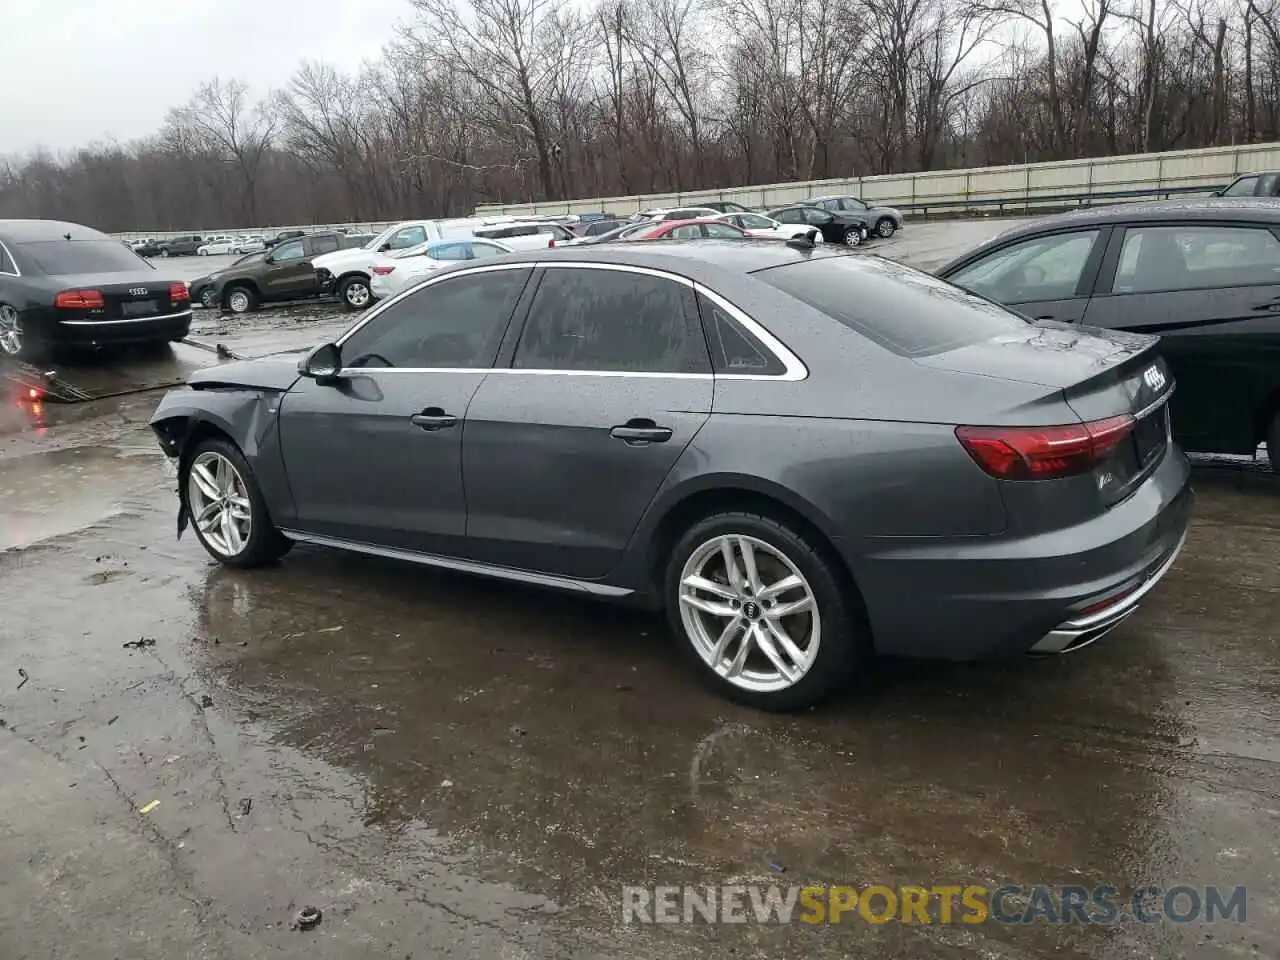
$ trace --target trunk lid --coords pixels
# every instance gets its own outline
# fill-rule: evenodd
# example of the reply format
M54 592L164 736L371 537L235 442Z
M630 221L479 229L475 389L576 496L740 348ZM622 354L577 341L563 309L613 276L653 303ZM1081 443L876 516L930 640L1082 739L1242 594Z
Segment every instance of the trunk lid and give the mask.
M173 299L171 287L176 281L152 270L64 275L51 278L63 290L97 290L103 295L103 307L90 309L64 308L59 312L78 320L115 322L115 321L152 318L180 312L189 308L189 299Z
M919 358L915 361L932 368L958 371L1060 389L1068 405L1083 423L1095 423L1125 416L1133 419L1133 428L1092 473L1104 504L1110 505L1124 498L1161 460L1171 443L1167 401L1174 388L1173 377L1156 349L1159 337L1044 321L952 351Z

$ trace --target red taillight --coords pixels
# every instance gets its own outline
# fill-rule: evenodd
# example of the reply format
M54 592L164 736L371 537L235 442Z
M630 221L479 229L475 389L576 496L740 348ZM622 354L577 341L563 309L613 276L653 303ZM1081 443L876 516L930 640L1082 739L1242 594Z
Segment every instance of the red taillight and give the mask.
M555 243L555 238L550 238L548 244L548 248L554 248L556 244Z
M41 396L41 391L37 388L30 388L28 391L28 398L33 401L38 401Z
M1131 415L1122 415L1092 422L1070 425L1035 427L984 427L962 426L956 428L956 436L974 460L990 475L1003 480L1030 480L1058 478L1087 472L1106 460L1116 446L1132 432L1136 423Z
M102 294L99 290L85 289L83 290L69 290L61 292L55 297L55 306L59 308L76 309L101 309L106 305Z
M172 302L186 301L190 299L189 291L185 283L178 282L170 284L170 298Z
M381 276L389 275L396 269L394 265L388 266L375 265L371 268L373 274Z

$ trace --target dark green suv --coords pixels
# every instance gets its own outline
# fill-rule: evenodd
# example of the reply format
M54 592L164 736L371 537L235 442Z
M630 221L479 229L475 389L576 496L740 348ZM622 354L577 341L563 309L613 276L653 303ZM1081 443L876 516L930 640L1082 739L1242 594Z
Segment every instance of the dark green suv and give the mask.
M319 232L279 243L268 250L244 256L229 266L192 281L189 285L191 300L207 308L220 308L239 314L254 311L261 303L287 301L316 297L324 293L312 263L312 258L350 246L347 236L334 232Z

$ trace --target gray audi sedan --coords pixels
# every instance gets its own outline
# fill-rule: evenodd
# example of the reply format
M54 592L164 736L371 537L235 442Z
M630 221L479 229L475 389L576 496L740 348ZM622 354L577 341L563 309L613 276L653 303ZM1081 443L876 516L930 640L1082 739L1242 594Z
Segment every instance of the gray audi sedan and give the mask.
M799 709L846 683L872 652L962 659L1079 650L1124 620L1175 561L1192 510L1188 462L1170 439L1166 406L1174 385L1151 337L1028 321L985 299L891 261L796 242L705 240L614 244L513 254L499 262L448 268L366 312L346 333L302 356L231 362L206 369L164 398L150 423L179 475L179 536L187 524L214 559L239 568L275 561L299 541L662 608L701 676L729 697L766 709Z

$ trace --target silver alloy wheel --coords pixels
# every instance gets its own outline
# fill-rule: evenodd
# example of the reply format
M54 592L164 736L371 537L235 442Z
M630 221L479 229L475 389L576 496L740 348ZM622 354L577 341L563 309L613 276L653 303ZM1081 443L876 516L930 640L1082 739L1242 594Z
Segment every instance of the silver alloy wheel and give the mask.
M219 452L209 449L197 456L189 468L187 498L191 518L207 543L223 556L230 558L243 552L252 534L252 509L247 487L234 464Z
M214 292L212 288L204 290L201 294L201 302L204 307L211 309L217 307L217 300Z
M347 284L344 295L347 302L352 306L358 308L367 306L371 296L368 284L359 280L354 280Z
M876 232L881 238L886 239L892 237L896 229L895 223L890 219L886 217L878 223Z
M861 241L861 235L859 230L855 228L851 228L846 233L844 239L845 245L852 247L858 246Z
M233 313L243 313L248 312L250 305L250 299L248 293L244 290L239 288L232 291L228 296L228 306Z
M778 549L761 540L746 535L725 535L712 538L694 550L681 571L679 591L680 617L687 637L699 655L721 678L739 688L756 693L776 692L789 688L805 676L817 658L821 637L821 621L813 589L796 565Z
M10 356L18 356L22 349L23 332L19 315L14 307L6 305L0 305L0 350Z

